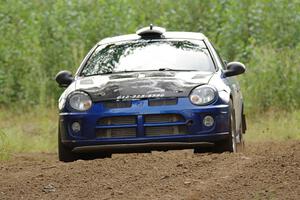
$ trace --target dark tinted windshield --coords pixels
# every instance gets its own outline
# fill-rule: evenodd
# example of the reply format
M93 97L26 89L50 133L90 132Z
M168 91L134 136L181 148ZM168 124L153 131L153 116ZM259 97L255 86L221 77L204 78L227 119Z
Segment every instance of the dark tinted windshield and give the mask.
M86 76L118 72L135 71L162 70L162 69L173 70L185 70L190 71L194 70L201 71L214 71L214 66L209 53L203 41L197 40L183 40L179 41L169 40L139 40L137 41L123 42L99 46L92 55L81 72L81 75Z

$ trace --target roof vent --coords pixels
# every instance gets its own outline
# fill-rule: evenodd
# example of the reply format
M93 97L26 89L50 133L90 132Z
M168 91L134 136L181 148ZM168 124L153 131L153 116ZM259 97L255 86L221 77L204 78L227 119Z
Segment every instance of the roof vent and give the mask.
M151 23L149 27L145 27L136 31L136 34L142 37L143 38L161 38L161 37L166 30L165 28L155 26L154 27Z

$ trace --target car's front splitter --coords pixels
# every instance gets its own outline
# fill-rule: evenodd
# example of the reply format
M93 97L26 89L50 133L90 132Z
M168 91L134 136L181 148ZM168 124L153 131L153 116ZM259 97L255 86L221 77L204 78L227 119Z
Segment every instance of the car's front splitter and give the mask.
M155 150L167 150L186 149L198 147L202 147L211 146L217 141L226 139L228 137L228 133L218 133L213 136L209 135L209 136L196 137L190 138L177 138L176 140L172 139L167 139L156 141L151 140L151 142L141 141L137 143L132 143L100 144L96 144L93 141L81 143L75 142L68 145L72 147L74 153L80 153L103 152L117 153L128 152L135 152L135 151L139 152Z

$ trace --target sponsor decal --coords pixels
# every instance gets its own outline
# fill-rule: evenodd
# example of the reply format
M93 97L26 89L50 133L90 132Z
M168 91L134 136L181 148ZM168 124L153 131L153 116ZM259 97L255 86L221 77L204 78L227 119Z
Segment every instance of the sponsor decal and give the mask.
M136 94L134 95L121 95L117 97L118 100L123 99L135 99L150 98L157 98L166 96L163 94Z

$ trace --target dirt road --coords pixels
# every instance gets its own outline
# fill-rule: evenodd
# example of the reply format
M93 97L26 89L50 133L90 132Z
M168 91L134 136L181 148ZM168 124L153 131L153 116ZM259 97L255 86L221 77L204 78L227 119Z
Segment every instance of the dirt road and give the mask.
M231 154L227 153L219 154L204 154L194 155L191 150L163 152L153 152L149 154L137 154L115 155L111 158L84 161L80 160L73 163L64 163L58 162L55 154L31 154L15 155L10 161L0 161L0 199L122 199L300 199L300 141L293 141L289 142L274 142L254 144L248 144L245 153Z

